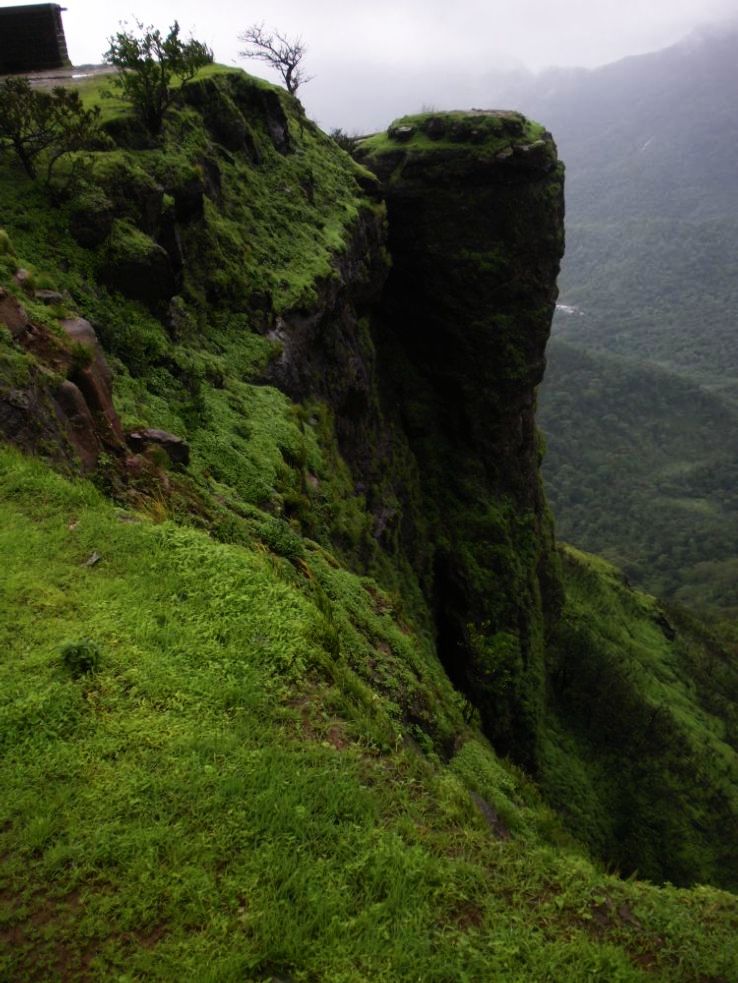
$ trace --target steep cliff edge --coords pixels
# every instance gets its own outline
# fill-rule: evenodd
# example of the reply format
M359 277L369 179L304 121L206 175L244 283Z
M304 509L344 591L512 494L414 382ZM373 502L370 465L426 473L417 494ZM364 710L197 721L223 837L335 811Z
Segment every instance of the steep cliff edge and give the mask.
M8 975L47 978L119 973L240 979L591 978L729 979L735 967L735 898L716 890L662 888L605 875L593 857L657 880L735 886L735 678L732 642L664 612L595 560L556 551L539 478L534 412L562 247L561 167L547 132L514 113L460 113L408 118L363 143L361 167L307 120L297 100L241 73L214 68L183 88L158 146L144 146L125 112L110 110L106 122L115 145L94 155L90 181L52 199L8 166L0 165L0 321L0 425L4 438L41 460L0 452L0 521L3 681L0 846L3 862L0 969Z
M556 297L556 279L563 250L563 170L550 134L516 113L474 112L403 118L385 134L362 142L359 156L381 176L388 206L389 244L393 262L379 321L378 345L385 399L397 408L420 468L423 505L433 543L420 571L434 612L440 656L451 678L481 710L484 728L500 750L535 768L544 701L546 625L557 612L560 594L553 554L553 536L540 483L538 442L535 426L535 388L543 377L544 354Z

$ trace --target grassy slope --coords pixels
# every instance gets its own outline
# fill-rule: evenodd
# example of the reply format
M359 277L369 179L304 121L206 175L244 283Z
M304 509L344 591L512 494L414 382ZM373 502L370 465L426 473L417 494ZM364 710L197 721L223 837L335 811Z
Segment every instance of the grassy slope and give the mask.
M69 979L84 971L99 978L269 979L274 974L300 979L640 979L647 970L665 979L729 978L736 967L736 899L706 887L687 892L607 878L576 852L545 843L557 826L523 778L500 762L461 719L449 684L435 678L437 708L457 724L460 749L449 766L404 744L385 709L388 693L360 682L348 666L357 637L369 635L375 659L395 679L402 629L389 614L376 614L390 602L374 587L329 566L319 551L306 565L332 594L340 651L327 641L325 608L311 597L311 578L273 555L214 543L205 534L113 509L88 483L68 483L40 465L4 451L0 460L2 502L3 606L18 616L3 624L2 803L2 969L10 978ZM73 679L58 655L64 639L94 638L103 653L98 673ZM510 839L494 837L469 798L467 782L497 804L513 831ZM103 557L94 567L84 563L94 550Z
M94 155L93 181L128 224L140 222L140 203L156 184L175 187L193 177L193 160L215 159L222 175L218 202L206 197L204 220L182 227L185 271L176 330L169 330L142 305L104 288L99 281L108 243L90 251L75 244L68 230L77 199L50 208L47 195L12 166L0 166L0 214L16 254L0 257L0 284L19 295L30 315L54 327L58 315L80 313L93 321L114 369L116 405L126 428L163 427L187 439L193 455L187 480L219 516L218 534L225 538L246 538L241 519L255 508L264 520L300 513L304 530L315 536L328 532L355 549L369 538L369 523L347 470L336 454L331 418L324 406L295 406L276 389L263 385L263 371L281 347L255 331L249 297L258 293L267 309L279 312L314 302L316 283L336 276L333 258L344 249L360 210L382 210L364 199L357 184L358 166L301 114L298 103L267 84L215 66L199 77L219 83L220 110L238 115L228 82L277 91L283 102L295 151L284 156L274 148L264 120L249 116L250 137L261 159L257 166L239 154L223 153L194 110L185 106L171 113L162 148L133 152L117 149ZM65 292L64 307L50 310L25 298L11 277L17 265L32 270L37 284ZM21 375L24 367L4 331L0 330L0 358ZM103 80L81 86L86 99L96 102L110 82ZM102 99L106 112L118 117L121 107Z
M274 349L237 306L244 288L268 292L277 311L309 299L316 277L331 275L331 252L341 248L358 209L371 208L358 192L354 165L288 106L291 130L302 152L284 158L254 125L263 167L222 157L223 206L207 203L204 225L188 230L187 256L211 258L185 272L183 317L173 334L139 305L108 293L97 280L102 253L80 249L67 236L67 206L55 208L16 172L0 167L0 210L22 264L36 268L37 283L69 291L64 307L93 318L116 369L116 399L127 424L164 426L186 437L193 451L189 475L172 474L173 496L137 500L144 513L118 515L91 485L68 483L11 453L2 457L3 612L3 717L5 816L0 818L4 971L12 977L101 976L219 979L378 979L578 978L637 979L649 968L666 979L730 976L735 968L735 900L717 891L661 889L602 876L567 837L529 780L493 756L436 661L431 640L414 627L401 599L352 574L313 540L341 542L349 556L371 540L363 502L337 453L329 411L321 405L297 406L258 378ZM115 151L101 163L101 173L146 185L146 174L188 173L190 155L214 150L195 115L185 108L172 117L166 152L146 151L144 158ZM59 653L64 641L88 636L102 647L101 672L78 681L65 676ZM492 835L467 791L484 796L513 835L508 840ZM23 379L25 360L4 337L0 339L4 382ZM52 324L62 312L31 306L33 316ZM215 303L202 296L205 285L216 288ZM104 559L89 568L84 563L96 550ZM108 489L105 467L95 481Z

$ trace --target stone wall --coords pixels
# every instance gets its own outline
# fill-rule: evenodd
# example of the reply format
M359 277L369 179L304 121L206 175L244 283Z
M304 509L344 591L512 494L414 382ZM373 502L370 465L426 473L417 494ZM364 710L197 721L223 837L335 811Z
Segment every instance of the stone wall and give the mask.
M4 8L0 8L0 75L57 68L70 65L61 15L63 8L55 4L37 4Z

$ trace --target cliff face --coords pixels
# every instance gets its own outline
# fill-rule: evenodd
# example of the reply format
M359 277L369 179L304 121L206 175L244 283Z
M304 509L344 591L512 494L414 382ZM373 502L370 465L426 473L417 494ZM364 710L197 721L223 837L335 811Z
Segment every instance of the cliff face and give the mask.
M431 542L416 561L434 614L440 656L452 679L480 709L485 729L499 748L532 766L543 707L545 624L559 602L552 552L553 540L539 477L539 452L534 416L536 387L543 377L545 348L556 296L556 278L563 249L563 176L551 135L514 113L476 112L406 118L360 147L361 158L381 176L388 206L389 246L393 261L378 319L377 339L385 402L396 410L420 468L420 496Z
M498 748L533 767L543 711L545 635L559 602L552 533L539 478L539 450L534 418L536 385L541 381L563 245L563 175L550 134L515 113L476 113L409 118L360 145L357 156L379 177L388 220L389 276L382 261L383 233L371 212L360 219L336 268L337 277L325 285L311 310L288 312L272 330L283 347L269 374L294 399L319 398L334 410L338 442L372 514L374 538L394 561L406 561L420 582L441 659L452 680L480 710L485 729Z
M541 451L534 418L563 245L562 169L549 133L515 113L473 112L408 117L358 146L359 165L307 120L297 100L241 73L216 71L185 86L157 147L140 148L140 137L128 116L106 121L117 146L94 155L91 181L51 205L42 190L0 166L0 211L8 234L0 237L0 355L0 432L11 444L87 472L108 496L162 520L201 528L233 558L269 555L277 574L308 606L307 658L289 657L307 673L327 674L362 703L362 735L385 750L405 743L446 764L458 759L477 721L496 750L527 767L579 838L600 855L655 878L723 880L733 801L717 764L696 793L690 779L694 761L736 760L719 735L731 670L700 681L699 701L689 690L702 640L681 644L663 633L660 608L631 596L613 574L569 564L570 595L566 600L539 474ZM626 747L644 763L649 748L647 795L614 795ZM695 710L689 728L652 702ZM724 662L722 643L713 642L705 659ZM234 658L250 658L256 634ZM610 621L629 626L615 640ZM617 731L627 716L630 736Z

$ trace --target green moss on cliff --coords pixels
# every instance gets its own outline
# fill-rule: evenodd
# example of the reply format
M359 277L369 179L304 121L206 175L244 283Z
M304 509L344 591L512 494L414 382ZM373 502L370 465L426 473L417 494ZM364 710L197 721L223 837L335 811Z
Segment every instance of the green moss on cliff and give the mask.
M546 630L558 600L551 558L552 539L539 480L533 416L535 386L540 380L555 296L555 279L563 247L561 173L551 137L530 142L541 128L515 113L431 114L397 121L385 135L362 142L360 156L384 178L388 204L393 267L388 281L383 316L390 327L379 336L393 392L423 477L424 509L437 544L428 577L439 631L439 651L452 678L479 708L488 734L499 748L535 768L544 712Z
M539 772L548 798L592 852L619 861L623 841L651 877L719 878L732 807L719 769L699 773L704 786L685 815L686 770L701 749L731 766L732 677L721 661L720 684L711 685L712 644L688 626L674 647L662 647L651 603L622 592L607 569L573 576L563 622L558 559L538 475L540 452L533 416L562 245L561 174L550 139L515 114L484 116L482 141L453 113L433 143L375 155L390 176L389 216L395 267L382 312L375 311L387 261L378 184L306 120L297 101L240 73L213 70L183 89L160 146L146 145L117 110L107 121L120 146L96 157L92 181L70 200L53 203L22 177L0 167L0 207L19 257L4 251L3 282L23 263L70 295L66 307L92 319L114 367L116 402L127 426L164 427L187 439L192 456L186 469L149 450L156 481L119 447L94 477L126 507L118 511L87 483L69 483L11 453L0 456L0 539L6 563L2 602L15 618L4 624L3 788L1 937L14 943L1 969L9 975L114 974L269 979L555 978L729 977L735 968L735 901L717 891L660 889L603 876L563 827L530 777L493 752L487 740ZM596 690L599 678L614 681L615 707L661 735L641 772L659 793L655 806L635 788L631 819L620 787L619 755L637 753ZM142 269L164 253L175 289L142 303L102 285L106 259L125 255ZM43 354L24 356L2 336L0 368L7 389L50 378ZM88 638L101 650L98 671L72 679L64 670L61 646ZM661 700L674 702L668 730L648 716ZM33 314L54 330L60 311L36 306ZM495 150L499 126L511 128L512 151ZM604 750L596 721L603 721L612 744ZM675 860L657 853L661 833Z
M372 155L396 151L403 148L412 151L456 150L472 157L490 158L508 149L512 151L516 145L529 145L543 140L546 135L544 127L519 113L479 110L437 113L431 112L405 116L394 121L387 130L361 140L359 144L360 153Z
M93 154L91 177L69 200L51 207L41 189L10 168L0 168L0 211L20 254L7 263L6 285L18 264L41 269L71 297L71 307L93 321L107 353L115 357L117 399L126 427L165 427L190 442L193 464L188 476L203 494L225 500L235 512L254 505L291 516L298 529L326 535L330 529L348 544L365 536L369 522L351 510L352 480L347 473L322 462L337 455L332 427L315 430L301 420L289 398L261 384L281 344L264 336L279 315L315 304L326 283L340 283L337 262L359 221L382 223L382 207L365 199L357 181L367 181L356 164L306 118L298 102L276 88L239 72L213 69L189 84L168 120L160 147L118 148ZM81 213L94 241L83 249L68 233ZM101 100L104 82L95 80L80 87L87 100ZM332 493L314 495L305 484L312 474ZM111 130L123 143L136 138L125 127ZM42 308L39 314L53 325L56 319ZM331 503L311 508L310 497ZM125 119L118 106L110 119ZM302 448L311 446L309 463Z

